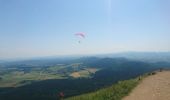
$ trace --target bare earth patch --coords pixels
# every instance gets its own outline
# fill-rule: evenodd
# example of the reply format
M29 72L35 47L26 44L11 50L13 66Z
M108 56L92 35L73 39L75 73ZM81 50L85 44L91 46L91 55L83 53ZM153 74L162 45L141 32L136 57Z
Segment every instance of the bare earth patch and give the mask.
M81 75L77 72L75 72L70 75L71 76L75 78L81 77L79 76Z
M71 73L70 76L76 78L85 77L83 78L87 77L85 78L90 77L91 74L93 74L99 70L101 69L91 68L86 68L82 70L79 70L81 71Z
M146 77L130 94L124 98L122 99L125 100L170 100L170 71L165 71L161 72L157 72L157 74Z

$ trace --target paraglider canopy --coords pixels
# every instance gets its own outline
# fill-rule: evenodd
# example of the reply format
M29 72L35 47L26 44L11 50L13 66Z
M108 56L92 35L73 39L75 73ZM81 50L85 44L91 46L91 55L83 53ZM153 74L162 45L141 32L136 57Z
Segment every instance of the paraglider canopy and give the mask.
M85 33L81 32L79 32L74 35L79 36L81 36L79 37L85 38Z
M82 39L86 38L85 37L85 33L81 32L77 32L79 33L75 33L75 37L76 35L79 39L79 41L77 42L81 43Z

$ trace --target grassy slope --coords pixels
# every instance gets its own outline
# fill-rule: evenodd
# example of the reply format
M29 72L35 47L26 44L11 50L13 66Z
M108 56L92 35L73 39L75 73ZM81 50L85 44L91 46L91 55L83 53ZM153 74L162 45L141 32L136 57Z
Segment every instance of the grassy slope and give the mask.
M121 98L127 95L129 94L127 93L131 93L130 92L138 83L139 82L138 79L131 79L129 80L121 81L116 84L113 85L107 88L102 89L95 92L90 93L81 95L79 96L77 96L65 99L66 100L121 100Z

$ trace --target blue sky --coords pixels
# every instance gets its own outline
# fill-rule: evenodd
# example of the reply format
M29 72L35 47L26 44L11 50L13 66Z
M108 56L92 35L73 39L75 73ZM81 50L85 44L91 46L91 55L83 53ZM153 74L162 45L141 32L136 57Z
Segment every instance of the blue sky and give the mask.
M170 51L170 2L167 0L0 0L0 58L18 58L31 57L48 56L63 55L86 54L95 54L116 52L133 51ZM86 33L86 39L81 39L81 43L77 43L80 39L73 34L78 32L82 32Z

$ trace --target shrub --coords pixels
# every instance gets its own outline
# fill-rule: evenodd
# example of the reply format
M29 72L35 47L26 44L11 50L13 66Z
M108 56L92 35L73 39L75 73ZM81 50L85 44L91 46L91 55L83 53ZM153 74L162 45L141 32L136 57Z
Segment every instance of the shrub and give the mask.
M129 94L131 91L138 83L139 82L138 79L130 79L132 80L119 81L118 83L111 86L107 88L101 89L95 92L90 93L81 95L79 96L75 96L70 98L64 99L67 100L121 100L121 98Z

